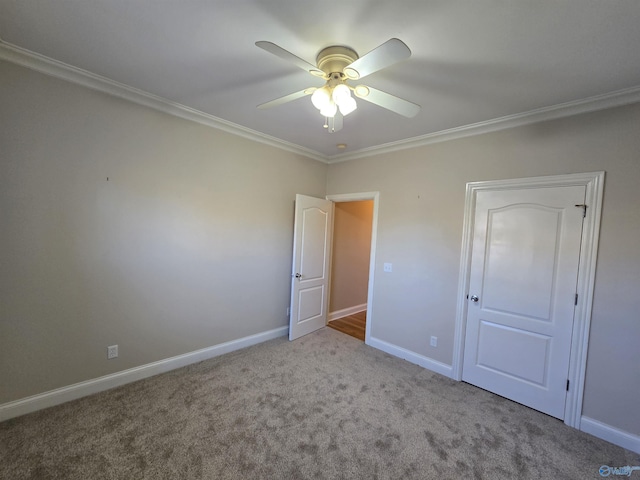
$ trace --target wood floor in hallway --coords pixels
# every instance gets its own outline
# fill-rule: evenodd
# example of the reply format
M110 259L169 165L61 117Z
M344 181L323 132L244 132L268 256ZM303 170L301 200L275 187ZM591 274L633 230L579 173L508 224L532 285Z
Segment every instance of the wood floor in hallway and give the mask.
M363 341L365 340L366 311L363 311L328 322L328 326L334 329L349 335Z

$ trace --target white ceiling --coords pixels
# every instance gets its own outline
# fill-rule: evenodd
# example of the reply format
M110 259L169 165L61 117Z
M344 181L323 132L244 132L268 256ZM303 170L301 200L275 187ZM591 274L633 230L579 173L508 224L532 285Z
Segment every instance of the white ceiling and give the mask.
M640 86L640 2L634 0L402 0L390 1L345 0L341 2L288 0L103 0L0 0L0 37L2 41L111 79L257 132L309 149L326 159L341 153L336 144L347 143L347 154L398 141ZM421 113L411 120L360 100L357 111L345 118L343 130L331 135L322 128L323 120L307 97L267 110L257 110L256 105L324 82L253 45L258 40L271 41L313 64L319 51L330 45L348 45L362 55L394 36L402 40L412 49L412 58L363 79L363 83L422 105Z

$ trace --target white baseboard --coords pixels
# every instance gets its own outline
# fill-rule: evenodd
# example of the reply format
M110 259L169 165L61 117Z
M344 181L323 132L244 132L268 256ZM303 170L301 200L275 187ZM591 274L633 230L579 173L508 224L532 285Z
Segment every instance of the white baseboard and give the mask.
M367 310L367 303L362 304L354 306L328 313L328 321L332 321L341 318L361 312Z
M580 422L580 430L619 446L640 454L640 436L629 433L585 416L582 416Z
M392 355L403 359L450 378L453 378L453 371L452 366L445 364L392 344L373 337L370 337L367 343L369 345Z
M215 357L285 335L287 335L289 326L279 328L242 338L173 357L71 385L0 405L0 421L2 421L73 400L162 373Z

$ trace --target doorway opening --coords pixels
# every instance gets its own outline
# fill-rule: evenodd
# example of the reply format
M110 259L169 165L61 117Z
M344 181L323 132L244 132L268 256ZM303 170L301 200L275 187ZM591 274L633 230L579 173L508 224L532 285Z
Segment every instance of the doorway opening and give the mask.
M326 197L334 203L333 228L327 326L352 336L368 343L373 319L372 310L378 206L379 192L364 192L362 193L330 195Z
M327 325L334 329L359 339L365 342L366 320L373 215L373 200L360 200L347 202L335 202L333 216L333 236L331 262L331 271L329 297L328 321Z
M377 223L379 200L379 192L362 192L364 193L330 195L324 199L296 194L292 268L291 300L289 313L289 340L293 340L326 326L329 320L334 320L341 315L334 311L333 319L328 316L331 279L331 251L334 222L333 215L336 203L368 200L372 202L369 240L368 269L366 292L366 304L351 305L340 312L345 316L366 310L364 342L370 345L372 325L375 319L372 313L376 249Z

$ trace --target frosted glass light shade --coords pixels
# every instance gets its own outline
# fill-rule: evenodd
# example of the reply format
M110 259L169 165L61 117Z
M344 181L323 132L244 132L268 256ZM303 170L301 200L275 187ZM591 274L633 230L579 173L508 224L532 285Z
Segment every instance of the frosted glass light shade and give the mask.
M355 100L355 99L350 96L349 97L345 99L339 104L339 108L342 115L345 116L357 109L357 104Z
M325 85L324 87L316 89L311 96L311 100L314 106L319 110L321 110L326 107L331 103L331 97L328 89Z
M349 88L344 84L339 84L333 89L332 96L333 100L337 105L341 106L343 102L352 97L351 96Z
M326 117L334 117L337 112L337 106L334 102L330 102L327 106L323 107L320 111L321 115L325 116Z

